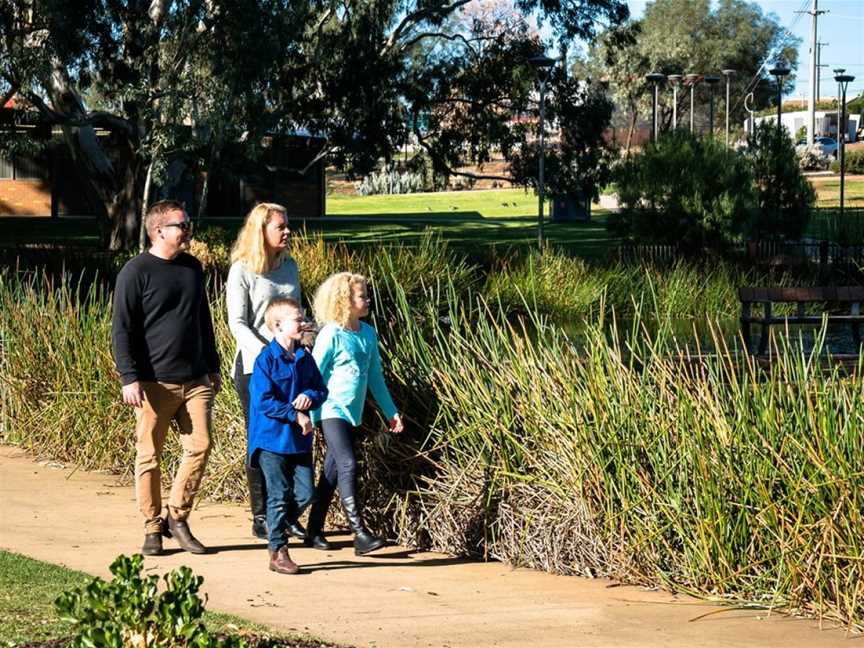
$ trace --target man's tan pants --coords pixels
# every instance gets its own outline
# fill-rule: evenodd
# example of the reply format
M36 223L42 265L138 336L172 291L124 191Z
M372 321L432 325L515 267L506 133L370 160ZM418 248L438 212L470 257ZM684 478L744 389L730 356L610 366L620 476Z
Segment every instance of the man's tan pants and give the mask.
M171 516L178 520L185 520L189 515L205 469L211 445L210 438L211 416L214 392L206 375L186 383L141 382L145 396L143 406L136 409L136 455L135 470L136 492L139 508L145 519L145 533L159 532L162 519L162 507L160 462L166 434L173 418L180 427L180 439L183 451L182 458L172 485L168 506Z

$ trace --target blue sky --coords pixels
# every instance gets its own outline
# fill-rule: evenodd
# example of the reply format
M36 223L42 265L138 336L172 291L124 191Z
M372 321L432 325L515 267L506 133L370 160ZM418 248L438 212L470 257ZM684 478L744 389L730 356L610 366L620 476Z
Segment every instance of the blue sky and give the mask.
M822 47L822 63L830 66L821 70L821 97L836 96L836 84L833 80L832 68L841 67L857 78L849 85L848 96L855 96L864 91L864 0L819 0L819 10L829 11L819 17L818 25L819 41L829 44ZM805 97L809 95L809 44L811 36L811 18L809 14L800 15L794 12L802 8L809 10L812 6L812 0L758 0L754 3L759 5L765 14L774 14L780 24L789 29L797 36L803 39L799 51L799 63L796 88L790 98ZM629 0L628 4L633 18L641 17L648 2L644 0Z

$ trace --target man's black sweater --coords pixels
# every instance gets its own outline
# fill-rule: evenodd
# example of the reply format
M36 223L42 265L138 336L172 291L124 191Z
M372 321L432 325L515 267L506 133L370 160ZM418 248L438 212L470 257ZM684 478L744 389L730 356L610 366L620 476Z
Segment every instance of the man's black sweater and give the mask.
M219 371L219 363L210 311L204 288L203 271L199 261L189 254L182 253L172 260L165 260L145 251L127 262L118 275L114 295L112 325L112 343L116 365L124 385L137 381L154 381L182 383Z

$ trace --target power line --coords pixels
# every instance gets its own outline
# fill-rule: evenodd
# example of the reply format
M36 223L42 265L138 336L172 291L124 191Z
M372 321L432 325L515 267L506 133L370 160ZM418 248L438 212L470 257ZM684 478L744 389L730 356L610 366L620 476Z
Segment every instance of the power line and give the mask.
M748 83L744 93L737 99L734 109L736 109L751 91L753 91L761 78L761 74L767 63L773 55L781 51L788 44L791 39L796 38L793 31L798 22L809 4L809 0L803 0L791 24L786 29L786 37L770 52L766 56L754 75Z

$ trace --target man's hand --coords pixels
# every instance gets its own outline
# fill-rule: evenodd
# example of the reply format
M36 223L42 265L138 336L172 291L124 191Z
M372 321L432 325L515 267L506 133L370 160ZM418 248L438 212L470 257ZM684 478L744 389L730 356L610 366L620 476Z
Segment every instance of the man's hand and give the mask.
M142 406L144 401L144 393L142 388L140 382L136 381L122 386L122 402L137 408Z
M213 373L208 375L212 388L213 388L214 396L220 392L222 388L222 381L220 373Z
M404 427L401 414L397 413L389 422L389 428L391 432L396 433L401 433L404 429Z
M297 412L297 422L301 429L303 435L306 436L312 433L314 429L313 425L310 418L306 413L302 412Z
M312 402L310 398L305 394L300 394L293 400L292 405L295 410L302 411L308 410L312 406Z

